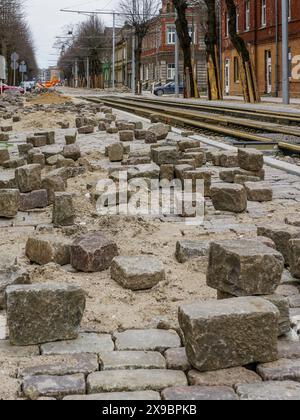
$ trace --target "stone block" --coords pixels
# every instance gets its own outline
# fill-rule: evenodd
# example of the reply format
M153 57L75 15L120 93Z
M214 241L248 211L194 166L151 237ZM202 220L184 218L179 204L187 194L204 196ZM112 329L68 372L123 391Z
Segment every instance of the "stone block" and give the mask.
M152 164L145 164L137 165L132 168L129 168L127 175L128 175L128 180L138 178L159 179L160 171L160 167L154 163L150 163Z
M78 134L85 134L85 135L89 134L93 134L94 132L94 125L86 125L88 126L83 126L78 128Z
M224 182L229 183L234 183L236 180L238 176L244 177L249 178L247 177L252 177L259 178L262 182L265 178L265 172L263 168L259 171L247 171L240 168L227 168L229 169L224 169L219 172L220 179Z
M27 138L27 143L31 144L34 148L43 147L47 145L47 137L45 136L30 136L28 137Z
M8 327L10 344L18 346L23 346L39 344L61 340L69 340L77 338L81 321L85 308L85 292L81 288L74 285L55 284L49 283L50 284L32 285L25 285L9 286L6 290L7 323Z
M17 215L19 207L20 199L20 195L19 190L15 189L0 189L0 217L9 218L13 218Z
M85 353L90 354L100 354L108 352L112 352L114 349L114 344L110 334L83 333L81 333L77 339L73 340L62 341L54 343L46 343L41 346L41 351L42 355L58 355L81 354Z
M26 284L30 284L31 282L29 274L26 270L16 265L0 270L0 310L5 309L6 305L5 296L6 288L12 285Z
M38 164L42 167L40 168L44 168L46 164L46 160L44 154L40 153L35 153L31 158L30 163L34 164Z
M298 239L291 239L289 242L289 255L290 271L293 277L300 279L300 238Z
M280 224L272 223L274 224L259 226L257 232L258 236L265 236L273 240L276 245L276 249L281 252L284 257L286 264L289 264L289 256L290 252L289 247L289 241L292 239L300 239L300 228L290 225L284 224Z
M277 342L279 313L276 307L269 302L259 297L243 297L215 302L215 300L183 305L179 309L179 323L185 337L187 355L189 361L193 367L200 371L211 371L261 362L262 363L274 361L278 358Z
M66 265L70 263L70 254L71 240L66 238L55 235L36 235L28 238L26 245L25 253L31 262L36 263L40 265L44 265L53 262L60 265Z
M163 390L162 395L162 400L179 401L209 401L228 400L230 401L239 399L231 387L219 387L191 386L185 387L174 387Z
M182 240L177 242L176 247L176 258L178 262L183 263L184 263L192 259L200 257L207 257L209 254L210 242L208 241L198 241Z
M128 130L121 130L123 131L119 131L119 137L121 142L130 142L134 141L134 131Z
M255 372L250 370L243 367L233 367L235 368L224 369L215 371L207 372L200 372L196 370L191 370L188 374L188 380L190 385L195 386L218 386L226 386L234 388L238 384L246 383L261 382L261 377Z
M80 147L76 144L71 144L63 147L63 154L64 158L69 159L73 159L74 161L78 160L81 156L81 154Z
M163 356L158 352L131 351L115 351L111 352L101 353L99 357L100 365L102 371L121 370L151 369L166 369L166 362Z
M82 395L76 395L70 396L63 398L63 400L70 401L129 401L152 401L161 400L159 393L154 391L137 391L133 392L107 392L98 394Z
M64 192L66 187L64 179L60 176L48 176L42 179L42 188L46 190L47 191L48 201L48 205L53 204L55 200L55 193L58 192Z
M288 360L290 359L281 359L274 362L258 365L257 370L258 374L261 376L264 381L284 381L288 380L293 381L300 382L300 359Z
M195 161L195 166L196 168L200 168L204 165L205 161L205 153L201 152L185 152L183 156L184 159L191 159Z
M75 133L66 135L65 136L66 145L71 145L76 143L77 135L77 130Z
M148 144L156 144L158 141L157 136L154 132L148 131L146 131L145 136L145 143Z
M171 181L174 179L175 173L175 168L173 164L162 164L160 167L160 179L163 180Z
M300 228L300 213L296 213L292 214L288 214L285 218L285 223L289 225L295 226Z
M188 149L195 149L201 147L201 143L199 140L189 139L181 139L177 144L178 149L180 152L184 152Z
M225 183L223 184L214 184L210 189L212 201L215 209L221 211L228 211L236 213L241 213L247 210L247 194L245 189L242 185Z
M146 136L147 130L143 129L135 129L134 131L134 135L136 140L145 140Z
M177 163L178 155L177 149L174 147L169 147L165 146L167 147L160 147L152 149L152 159L157 165L168 164L173 164L175 165Z
M187 385L187 380L185 374L179 371L174 371L163 369L138 369L140 370L126 371L122 370L110 371L108 376L106 371L100 372L95 372L89 375L87 379L87 388L88 394L107 392L138 391L148 390L161 391L166 388L174 386L183 386Z
M48 206L48 199L47 190L37 190L27 193L21 193L20 196L20 200L19 211L26 211L38 208L44 208Z
M148 131L154 133L156 136L157 140L165 140L167 137L170 131L170 127L168 125L161 123L154 123L156 124L152 124L148 129Z
M209 263L207 273L207 285L215 289L237 296L264 295L273 294L281 282L284 266L284 262L281 254L275 250L265 245L259 241L243 239L244 240L228 240L211 243L209 254Z
M31 400L36 400L40 397L54 397L60 399L68 395L73 394L85 394L86 391L85 378L83 374L74 374L76 375L54 376L45 375L29 377L24 380L22 388L25 397Z
M9 140L9 134L1 132L0 135L0 142L8 142Z
M247 194L247 198L249 201L253 201L262 202L272 201L273 197L273 191L271 186L265 183L257 182L245 182L244 185L246 189Z
M187 358L186 351L184 347L180 347L182 348L177 348L169 349L166 351L164 355L167 363L167 367L168 369L185 371L185 372L191 369L191 366Z
M98 272L107 270L111 265L112 261L118 254L118 249L116 243L106 237L100 232L96 232L94 233L89 233L75 240L71 247L71 263L72 267L79 271L86 272Z
M120 142L116 142L118 143L114 143L108 146L108 156L110 161L113 162L119 162L123 160L124 154L124 147L122 143Z
M294 381L269 381L257 383L237 385L236 391L241 400L254 401L262 401L271 400L275 401L300 400L300 384Z
M41 356L33 360L29 358L21 361L18 368L18 377L23 378L42 375L55 376L71 375L81 373L85 375L99 370L98 356L94 354L75 354L73 355L59 355Z
M53 223L55 227L62 226L71 226L74 224L75 216L75 211L73 203L73 198L72 194L65 192L56 192L54 193L53 216Z
M258 171L262 169L264 164L264 157L262 152L257 150L258 149L252 149L246 148L248 149L239 149L238 152L238 166L241 166L239 167L248 171Z
M180 179L183 182L186 176L186 172L190 172L194 170L194 168L190 165L185 164L175 165L175 177L176 179Z
M168 331L155 329L150 329L148 330L130 330L120 333L115 333L116 343L116 349L120 351L158 351L162 352L170 348L177 348L181 346L181 341L177 333L172 330Z
M41 189L41 166L37 164L30 164L32 165L27 165L17 168L15 174L16 180L19 190L23 193L31 192L32 191Z
M19 157L21 158L17 157L19 158L14 158L7 161L3 162L2 166L6 169L15 169L23 166L27 164L27 160L25 158Z
M2 149L0 149L0 164L1 166L4 162L9 160L10 158L9 152L8 149L4 148Z
M112 261L111 270L111 278L114 280L124 288L129 289L134 291L150 289L157 285L161 281L165 280L165 270L163 265L157 258L145 256L130 257L118 256Z
M33 148L32 144L28 143L21 143L23 144L19 144L18 147L19 154L23 155L27 155L29 151L33 149Z

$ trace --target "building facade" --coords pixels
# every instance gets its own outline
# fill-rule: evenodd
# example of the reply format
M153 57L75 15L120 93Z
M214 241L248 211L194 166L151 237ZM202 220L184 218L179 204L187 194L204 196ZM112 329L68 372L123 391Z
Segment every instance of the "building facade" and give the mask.
M174 5L172 0L162 0L162 7L158 16L151 21L150 29L143 42L141 77L144 87L149 87L153 83L166 83L175 80L175 54L176 32L175 21L176 17ZM200 13L199 7L195 8L191 8L187 10L187 17L189 24L189 29L192 40L192 56L199 87L201 91L206 90L206 55L204 39L205 17L205 13ZM180 47L179 49L180 53L179 68L179 78L181 82L183 78L183 59Z
M260 95L278 96L282 96L282 27L281 0L236 0L237 10L237 30L240 36L245 40L249 47L255 70L258 83L258 87ZM242 89L239 74L239 70L237 53L233 47L229 37L228 24L228 18L225 0L222 0L222 54L224 95L242 95ZM300 97L300 0L289 0L289 35L290 89L292 97Z
M117 37L116 48L115 78L115 85L119 88L125 86L131 89L132 77L131 67L132 61L132 28L125 25L122 29L118 31Z

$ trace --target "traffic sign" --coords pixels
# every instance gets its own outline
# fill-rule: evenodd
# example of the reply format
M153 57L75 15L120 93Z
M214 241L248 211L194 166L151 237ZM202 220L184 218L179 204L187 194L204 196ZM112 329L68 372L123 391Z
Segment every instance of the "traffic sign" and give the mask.
M19 67L19 63L15 61L14 60L11 64L11 69L13 70L17 70Z
M15 61L19 60L19 53L18 55L15 51L14 53L12 53L11 57L11 61Z
M26 73L27 71L27 65L24 63L26 62L22 62L19 67L19 72L22 73Z

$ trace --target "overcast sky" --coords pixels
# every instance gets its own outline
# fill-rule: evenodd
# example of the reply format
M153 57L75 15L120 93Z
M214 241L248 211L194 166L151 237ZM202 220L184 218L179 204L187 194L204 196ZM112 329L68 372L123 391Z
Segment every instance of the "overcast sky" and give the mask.
M46 68L51 65L55 64L54 60L58 57L54 55L58 51L52 48L55 41L55 36L64 36L64 27L70 24L78 22L87 18L77 14L60 12L60 9L65 8L76 10L85 10L90 11L98 9L110 10L118 5L118 0L97 0L91 1L77 0L27 0L26 4L28 21L32 32L37 52L38 64L40 68ZM103 20L107 25L111 25L111 18L103 16Z

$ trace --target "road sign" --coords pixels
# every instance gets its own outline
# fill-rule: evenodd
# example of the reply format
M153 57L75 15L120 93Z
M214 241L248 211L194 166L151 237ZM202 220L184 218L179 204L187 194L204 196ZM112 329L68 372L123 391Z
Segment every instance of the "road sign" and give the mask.
M15 61L19 60L19 55L15 52L13 53L12 53L11 57L11 61Z
M17 70L19 67L19 63L15 61L14 60L11 64L11 69L13 70Z
M19 67L19 72L22 73L26 73L27 71L27 65L24 63L25 64L21 63Z

